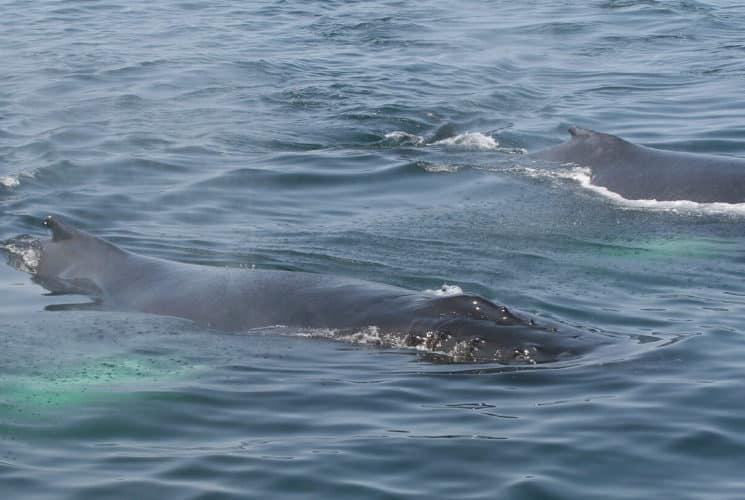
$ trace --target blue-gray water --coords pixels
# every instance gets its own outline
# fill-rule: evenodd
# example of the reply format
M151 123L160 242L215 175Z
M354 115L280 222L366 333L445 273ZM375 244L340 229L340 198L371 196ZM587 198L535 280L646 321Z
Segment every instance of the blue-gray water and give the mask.
M581 187L575 180L538 172L520 154L563 141L570 123L602 130L655 147L745 157L745 7L719 1L352 2L44 1L0 1L0 241L25 233L42 238L41 216L57 212L82 227L139 253L214 266L252 266L340 274L422 290L452 284L516 308L615 339L614 351L536 367L437 363L413 351L265 331L236 335L204 330L182 320L121 313L44 310L71 298L47 295L24 274L0 265L0 487L3 498L102 499L335 497L348 498L614 498L738 499L745 497L745 403L745 207L625 203Z

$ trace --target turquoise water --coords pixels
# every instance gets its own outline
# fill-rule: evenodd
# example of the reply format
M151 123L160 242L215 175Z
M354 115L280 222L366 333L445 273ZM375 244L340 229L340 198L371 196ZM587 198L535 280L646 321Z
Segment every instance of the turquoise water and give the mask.
M243 266L331 273L422 290L453 284L511 307L614 339L613 348L566 362L533 366L444 363L413 351L308 336L306 332L269 329L234 335L202 329L186 321L134 314L59 309L86 298L51 296L11 266L0 266L0 484L4 498L253 498L308 497L375 498L647 498L736 499L745 497L745 420L741 393L745 376L745 206L626 202L586 188L574 177L526 163L522 153L562 142L570 124L603 130L654 147L745 157L745 42L745 8L724 2L439 2L124 2L96 2L0 2L0 241L22 234L45 237L40 218L53 212L128 249L149 255L213 266Z

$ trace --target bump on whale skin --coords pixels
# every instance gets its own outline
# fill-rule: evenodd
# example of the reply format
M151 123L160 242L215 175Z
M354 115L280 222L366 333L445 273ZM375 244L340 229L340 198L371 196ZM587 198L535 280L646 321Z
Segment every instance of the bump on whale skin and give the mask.
M254 270L195 265L136 255L50 216L43 221L52 233L52 238L42 242L39 263L34 279L52 292L86 294L108 309L141 312L185 318L207 327L228 331L238 331L275 325L315 329L359 330L374 326L382 333L400 339L398 344L458 354L459 360L534 363L553 361L582 354L607 341L604 337L542 320L537 322L476 295L466 294L443 297L383 284L329 275L275 270Z
M562 144L529 154L529 158L576 165L591 168L591 184L603 187L630 200L647 200L670 201L686 200L702 203L722 202L727 203L745 203L745 160L733 157L669 151L634 144L616 136L587 129L569 127L570 140Z

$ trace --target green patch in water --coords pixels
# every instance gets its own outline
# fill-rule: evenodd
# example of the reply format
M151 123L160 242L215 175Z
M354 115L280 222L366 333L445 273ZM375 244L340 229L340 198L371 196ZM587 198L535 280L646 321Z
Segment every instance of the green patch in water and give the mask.
M178 380L197 371L199 367L175 358L164 359L108 356L109 357L89 360L74 367L70 366L42 373L38 372L29 374L7 374L0 376L0 418L20 413L27 414L43 414L50 409L84 404L94 401L125 394L137 390L141 390L144 386L157 385L173 380Z

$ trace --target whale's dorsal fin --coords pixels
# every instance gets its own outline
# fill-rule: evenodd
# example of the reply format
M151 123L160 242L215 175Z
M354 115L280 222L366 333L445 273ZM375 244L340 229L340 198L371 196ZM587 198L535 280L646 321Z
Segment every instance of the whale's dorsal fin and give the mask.
M56 217L49 215L43 219L43 225L50 229L52 233L52 241L61 241L71 239L80 234L79 230L76 229L63 222Z
M43 224L52 231L52 242L59 242L76 240L81 243L98 245L119 253L124 254L127 252L117 246L103 239L92 235L86 232L76 228L60 219L59 217L49 215L43 219Z

